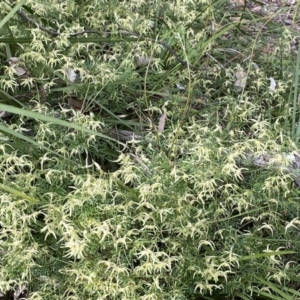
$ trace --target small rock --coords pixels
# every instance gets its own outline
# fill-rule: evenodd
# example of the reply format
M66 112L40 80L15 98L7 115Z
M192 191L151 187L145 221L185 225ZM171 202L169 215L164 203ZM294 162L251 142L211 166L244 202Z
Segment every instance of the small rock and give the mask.
M290 5L288 6L293 5L296 3L296 0L287 0L286 3L286 5Z

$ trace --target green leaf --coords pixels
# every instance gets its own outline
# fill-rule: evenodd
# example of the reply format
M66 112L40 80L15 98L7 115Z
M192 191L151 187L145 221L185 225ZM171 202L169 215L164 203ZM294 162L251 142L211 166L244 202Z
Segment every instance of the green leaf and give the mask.
M24 198L25 199L31 202L36 203L38 202L38 200L30 196L29 196L22 192L17 190L16 189L9 186L5 185L1 183L0 184L0 189L4 191L12 194L18 197Z
M22 0L20 1L19 1L15 7L0 21L0 30L13 16L26 2L26 0Z
M240 297L242 299L246 300L250 300L250 298L238 292L233 295Z
M266 285L271 289L274 291L282 297L281 299L292 300L294 299L286 293L281 290L285 288L286 287L281 287L279 288L274 285L274 284L269 281L263 279L255 276L255 278Z
M283 300L282 298L268 293L263 291L259 291L258 294L261 295L262 295L267 298L275 300Z
M285 251L267 252L263 253L259 253L253 254L239 258L240 261L245 260L255 259L263 257L268 257L274 255L280 255L293 254L297 253L294 251L287 250Z
M54 124L60 125L65 127L70 128L88 133L92 135L95 135L105 139L117 142L120 144L125 145L120 142L114 139L89 129L73 123L62 120L49 116L39 113L14 107L14 106L7 105L3 104L0 104L0 110L1 110L21 115L41 120L46 122L50 122Z
M24 135L19 132L16 131L12 129L8 128L1 124L0 125L0 131L7 133L9 136L13 136L24 140L36 147L40 148L52 153L53 154L60 156L59 154L52 150L50 148L40 144L35 141L27 136Z

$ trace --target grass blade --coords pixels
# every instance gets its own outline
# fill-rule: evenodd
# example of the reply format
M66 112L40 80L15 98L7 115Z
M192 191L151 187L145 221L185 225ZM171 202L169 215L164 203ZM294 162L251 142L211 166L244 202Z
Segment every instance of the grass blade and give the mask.
M41 148L56 155L60 156L62 155L60 155L54 151L47 147L38 143L32 139L12 129L8 128L1 124L0 125L0 132L4 132L11 136L13 136L22 139L36 147Z
M21 7L25 4L26 0L23 0L19 1L15 7L0 21L0 28L2 28L13 16Z
M117 141L114 139L89 129L70 122L65 121L60 119L49 116L44 115L40 113L34 112L31 111L18 108L8 105L4 104L0 104L0 110L6 111L12 113L21 115L41 120L46 122L50 122L54 124L60 125L68 128L72 128L76 130L82 131L90 134L98 136L102 138L116 142L120 144L122 144L121 142Z
M283 300L283 298L276 296L272 294L270 294L266 292L262 291L258 291L257 294L261 296L261 295L267 298L274 300Z
M281 286L281 289L277 288L274 284L269 281L263 279L255 276L260 282L265 284L266 285L271 289L277 293L278 294L282 296L280 297L284 297L280 299L293 300L293 298L291 297L286 293L281 290L282 288Z
M293 254L297 253L294 251L287 250L285 251L277 251L273 252L259 253L246 256L239 258L239 260L246 260L255 259L263 257L268 257L274 255L280 255Z
M300 128L300 119L298 124L297 133L296 130L296 114L298 103L298 85L299 75L300 57L300 47L298 47L297 59L295 68L294 83L294 96L293 101L292 120L292 136L294 136L295 140L296 144L297 143L299 139Z
M4 191L12 194L18 197L24 198L25 199L33 203L37 203L38 201L38 200L30 196L26 195L26 194L15 189L9 186L5 185L1 183L0 184L0 189Z

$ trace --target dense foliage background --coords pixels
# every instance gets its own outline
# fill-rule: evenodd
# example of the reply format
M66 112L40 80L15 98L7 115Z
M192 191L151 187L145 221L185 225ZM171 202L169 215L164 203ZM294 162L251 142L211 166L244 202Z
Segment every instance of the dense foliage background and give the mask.
M201 1L182 0L178 1L114 1L6 0L0 2L0 57L1 61L0 80L0 299L165 299L300 299L299 284L299 192L300 180L298 80L300 53L297 49L299 5L288 7L291 26L283 26L278 18L279 14L273 7L256 2Z

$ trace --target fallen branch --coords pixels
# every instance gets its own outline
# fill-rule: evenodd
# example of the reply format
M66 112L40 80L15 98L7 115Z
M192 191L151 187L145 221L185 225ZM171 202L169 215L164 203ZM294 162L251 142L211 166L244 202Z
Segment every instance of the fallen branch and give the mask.
M293 151L293 152L281 154L281 158L285 159L285 163L279 163L276 155L272 154L267 154L269 153L259 155L255 154L250 154L246 155L246 159L241 159L237 162L245 166L255 166L263 168L267 168L280 171L291 176L291 177L299 188L300 186L300 151Z

